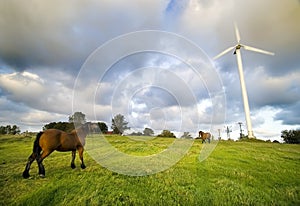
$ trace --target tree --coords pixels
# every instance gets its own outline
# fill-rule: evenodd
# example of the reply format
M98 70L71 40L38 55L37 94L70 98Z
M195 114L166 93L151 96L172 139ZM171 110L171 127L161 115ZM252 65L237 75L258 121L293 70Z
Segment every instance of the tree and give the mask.
M119 135L123 134L123 133L126 129L130 129L131 128L127 126L128 124L129 123L125 121L125 117L123 115L119 114L115 116L114 117L112 120L112 124L111 128L113 129L113 133L116 134L121 134Z
M288 143L289 144L300 144L300 129L296 129L298 130L285 130L281 132L281 138L283 138L284 142Z
M73 115L69 116L69 122L72 123L76 124L76 125L80 124L78 125L84 125L82 124L86 123L86 119L85 114L84 114L81 112L75 112Z
M154 135L154 131L150 128L145 128L143 132L144 135L147 136L153 136Z
M11 134L12 129L11 125L7 125L6 128L6 134Z
M15 135L20 133L21 132L18 126L17 125L13 125L11 129L11 134Z
M0 126L0 134L6 134L6 128L4 126Z
M52 129L56 127L54 126L58 123L54 122L50 122L52 123L49 123L43 126L43 130Z
M168 130L163 130L161 134L158 135L158 137L163 137L176 138L176 137L173 133Z
M105 133L103 134L107 133L108 129L107 125L103 122L98 122L98 125L102 133Z

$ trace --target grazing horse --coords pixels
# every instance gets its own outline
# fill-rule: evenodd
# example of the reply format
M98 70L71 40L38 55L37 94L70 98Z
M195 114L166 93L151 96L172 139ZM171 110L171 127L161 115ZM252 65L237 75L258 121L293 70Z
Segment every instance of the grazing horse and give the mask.
M202 139L202 143L207 141L205 140L207 139L210 144L211 134L210 133L206 133L202 131L199 131L199 139Z
M23 175L24 178L28 178L30 176L29 173L30 167L33 161L36 160L38 164L39 171L39 175L44 178L45 174L45 170L42 161L54 151L54 150L63 152L68 151L72 151L72 155L71 168L75 168L74 162L76 154L76 150L78 150L79 155L81 162L81 169L85 169L86 167L83 161L83 154L85 142L85 138L89 130L89 124L84 124L78 128L71 131L71 133L67 133L63 131L56 129L49 129L38 133L34 142L33 147L33 153L29 157Z

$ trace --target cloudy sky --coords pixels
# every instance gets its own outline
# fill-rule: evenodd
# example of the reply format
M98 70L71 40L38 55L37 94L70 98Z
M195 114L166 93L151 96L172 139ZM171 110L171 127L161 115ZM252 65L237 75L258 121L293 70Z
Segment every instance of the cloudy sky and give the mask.
M242 43L274 52L275 57L242 50L243 63L254 133L260 139L280 139L281 130L300 128L300 2L296 0L267 0L263 1L253 0L128 0L68 1L11 0L0 2L0 125L17 124L23 130L39 131L46 124L53 121L67 121L69 115L79 110L87 115L89 121L105 121L110 128L112 116L119 113L123 114L134 131L141 131L148 126L158 132L164 129L180 132L188 131L194 135L199 130L210 130L216 135L218 127L226 139L225 127L229 126L233 129L232 137L238 136L239 130L238 122L242 122L246 134L246 125L235 56L230 53L214 61L210 60L217 54L236 43L233 23L236 22L240 31Z

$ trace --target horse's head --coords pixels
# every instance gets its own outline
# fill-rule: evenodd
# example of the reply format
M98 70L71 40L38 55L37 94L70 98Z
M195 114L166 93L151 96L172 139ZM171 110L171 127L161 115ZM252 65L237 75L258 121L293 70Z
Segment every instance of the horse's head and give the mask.
M203 131L199 131L199 137L202 137Z

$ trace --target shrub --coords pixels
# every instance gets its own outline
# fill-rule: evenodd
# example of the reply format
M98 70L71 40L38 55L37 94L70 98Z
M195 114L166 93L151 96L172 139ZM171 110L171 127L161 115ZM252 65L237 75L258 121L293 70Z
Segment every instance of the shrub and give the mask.
M158 135L158 137L163 137L176 138L176 137L173 133L168 130L163 130L161 134Z
M289 144L300 144L300 129L296 129L298 130L285 130L281 132L281 138L283 138L284 142L288 143Z

